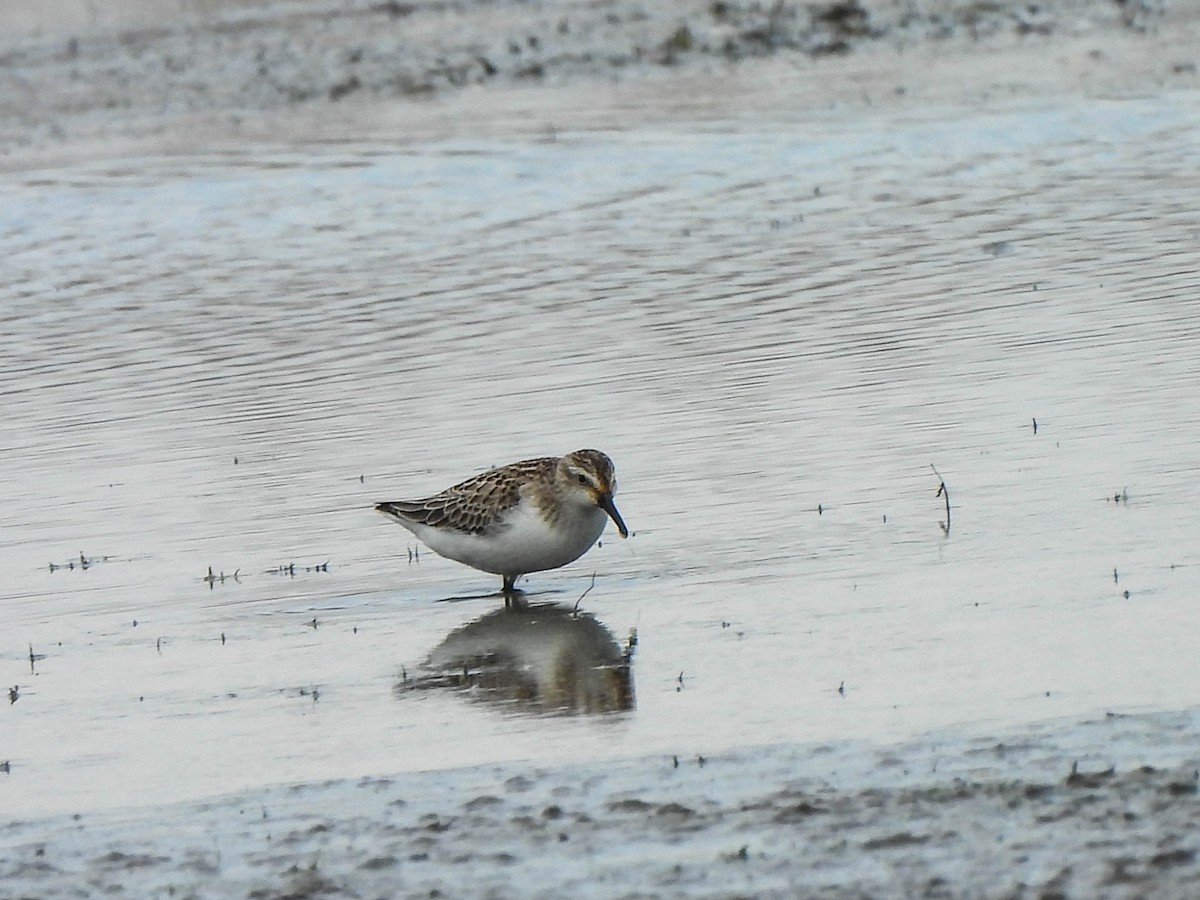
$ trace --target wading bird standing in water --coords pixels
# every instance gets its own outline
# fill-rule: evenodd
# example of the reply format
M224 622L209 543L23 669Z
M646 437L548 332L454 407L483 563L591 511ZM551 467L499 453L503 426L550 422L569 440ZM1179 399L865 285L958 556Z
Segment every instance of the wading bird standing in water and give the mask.
M470 478L426 499L379 502L375 509L394 518L439 555L503 578L502 591L507 595L514 593L516 579L525 574L561 567L579 558L599 539L610 517L624 539L629 533L612 499L616 491L615 469L607 454L587 448L563 456L530 459L495 468Z

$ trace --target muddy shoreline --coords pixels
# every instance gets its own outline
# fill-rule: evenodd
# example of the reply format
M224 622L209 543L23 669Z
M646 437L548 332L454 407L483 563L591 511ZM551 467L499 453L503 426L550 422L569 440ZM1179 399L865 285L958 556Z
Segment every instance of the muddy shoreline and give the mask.
M1190 897L1197 877L1200 759L1188 737L1197 728L1194 716L1114 716L1079 726L1057 726L985 740L928 739L892 748L840 745L754 748L710 757L695 753L619 761L602 766L547 768L512 765L268 788L201 803L43 820L24 817L0 829L0 896L105 896L115 890L140 896L290 898L343 897L826 897Z
M0 158L6 166L36 165L40 159L119 153L133 145L181 149L230 139L274 139L291 134L338 139L390 120L389 138L421 138L428 117L488 116L486 96L516 92L525 99L516 110L500 99L509 129L566 127L589 122L594 107L611 104L611 91L649 95L651 104L666 116L684 95L726 93L725 114L779 80L790 108L821 107L843 96L886 103L878 88L903 96L932 60L967 59L986 76L989 56L1011 52L1037 60L1049 51L1057 62L1051 78L1041 71L1037 92L1135 90L1149 77L1160 86L1195 84L1197 12L1146 0L1054 0L1034 6L1021 2L840 0L823 4L726 2L572 4L359 2L334 6L322 0L283 4L221 0L154 11L132 0L101 9L61 0L53 5L18 4L0 13ZM871 85L849 60L865 56L885 83ZM990 88L1009 91L1027 66L1012 65ZM473 100L466 111L439 104L465 92Z

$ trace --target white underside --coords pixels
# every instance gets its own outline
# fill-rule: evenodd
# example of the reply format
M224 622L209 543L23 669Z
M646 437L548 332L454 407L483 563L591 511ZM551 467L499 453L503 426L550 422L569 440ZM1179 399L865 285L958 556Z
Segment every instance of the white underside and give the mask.
M504 525L486 534L473 534L398 520L437 554L483 571L506 576L514 576L556 568L576 560L598 541L609 517L602 509L581 507L572 515L560 517L553 530L537 512L522 504L511 511L504 520Z

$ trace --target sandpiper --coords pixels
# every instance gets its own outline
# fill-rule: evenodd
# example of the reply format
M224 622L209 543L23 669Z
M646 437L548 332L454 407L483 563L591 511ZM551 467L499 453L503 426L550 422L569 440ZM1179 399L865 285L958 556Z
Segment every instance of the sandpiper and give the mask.
M524 574L556 568L576 560L597 542L610 516L623 539L629 533L612 499L617 489L614 467L608 456L598 450L582 449L563 456L529 459L498 467L468 479L424 500L379 502L374 508L393 517L439 555L503 577L502 591L507 595L515 591L515 581Z

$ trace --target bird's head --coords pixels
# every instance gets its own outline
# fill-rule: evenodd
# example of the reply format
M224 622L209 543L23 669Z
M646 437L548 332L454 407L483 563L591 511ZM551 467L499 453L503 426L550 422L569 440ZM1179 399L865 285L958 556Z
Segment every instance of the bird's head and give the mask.
M613 500L617 485L613 464L607 455L597 450L585 449L570 453L560 459L556 470L556 479L566 497L575 502L598 507L606 512L613 521L622 537L628 537L629 532Z

